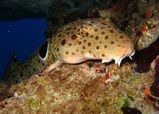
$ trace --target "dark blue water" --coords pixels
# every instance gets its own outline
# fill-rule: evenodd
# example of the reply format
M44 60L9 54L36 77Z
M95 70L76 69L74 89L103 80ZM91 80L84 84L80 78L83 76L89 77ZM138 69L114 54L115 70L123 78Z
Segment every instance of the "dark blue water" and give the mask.
M44 41L45 37L44 35L46 30L46 20L43 18L39 18L41 19L26 19L15 21L5 22L1 22L0 20L0 75L1 77L7 64L9 60L11 55L14 53L16 53L17 57L18 60L22 60L26 58L28 56Z

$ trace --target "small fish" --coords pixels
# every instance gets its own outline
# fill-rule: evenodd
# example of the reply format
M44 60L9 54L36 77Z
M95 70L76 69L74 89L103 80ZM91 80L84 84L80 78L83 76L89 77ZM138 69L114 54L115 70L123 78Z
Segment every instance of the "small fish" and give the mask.
M26 79L33 74L44 70L44 72L48 72L55 68L61 64L64 63L75 64L83 62L87 60L102 60L102 63L107 63L113 60L115 60L115 65L116 63L119 67L121 63L121 62L124 58L128 56L129 57L133 56L135 52L134 47L134 45L130 38L125 33L121 31L112 23L110 19L106 18L91 18L93 19L89 19L79 20L75 21L66 25L65 25L61 28L48 40L38 49L27 59L23 62L15 63L14 68L9 68L6 72L6 76L5 76L9 81L13 83L17 83L24 79Z

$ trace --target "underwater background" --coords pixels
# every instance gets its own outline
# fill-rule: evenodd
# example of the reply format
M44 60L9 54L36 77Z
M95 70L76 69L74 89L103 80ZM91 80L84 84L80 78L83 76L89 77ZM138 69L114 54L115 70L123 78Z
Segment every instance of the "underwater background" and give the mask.
M13 0L0 0L0 76L1 76L5 70L4 77L0 79L0 114L52 114L56 113L61 114L77 113L82 114L159 114L159 39L159 0ZM73 55L77 55L75 58L76 60L83 53L87 53L90 52L95 55L108 56L113 55L114 61L104 64L99 60L88 60L79 64L70 64L75 59ZM131 53L130 58L122 58L118 59L118 53L121 52L125 55L130 55L127 52L128 47L133 47L131 50L135 49L135 54ZM67 64L62 61L61 65L54 68L49 66L59 65L58 57L62 57L63 61L68 53L70 60ZM21 61L9 63L11 62L11 57L15 52L16 58ZM72 45L74 41L78 42L78 40L82 40L82 43ZM62 56L60 52L64 51L66 55ZM94 37L94 30L96 33L98 37ZM88 26L86 19L90 20ZM116 64L121 62L120 67ZM107 48L108 52L105 52L105 48ZM98 50L103 53L96 52ZM44 42L45 38L48 41Z
M6 67L9 62L11 56L15 53L18 60L22 60L26 58L28 56L43 42L45 37L46 23L46 19L44 18L38 18L34 19L28 18L29 19L24 19L12 21L0 21L0 76L1 78L3 74Z

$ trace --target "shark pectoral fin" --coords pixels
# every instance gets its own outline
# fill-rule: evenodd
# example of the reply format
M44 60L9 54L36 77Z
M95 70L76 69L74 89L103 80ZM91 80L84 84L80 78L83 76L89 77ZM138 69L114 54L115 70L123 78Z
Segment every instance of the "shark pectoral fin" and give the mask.
M129 54L129 57L132 61L132 57L135 53L135 52L134 50L131 54L130 56Z
M116 57L114 60L115 60L115 65L116 63L119 67L123 58Z
M113 60L109 59L106 59L108 60L102 60L102 63L107 63Z
M130 56L129 57L132 61L132 57Z
M57 67L63 63L60 61L56 61L56 62L47 67L43 72L44 73L49 73L49 72Z

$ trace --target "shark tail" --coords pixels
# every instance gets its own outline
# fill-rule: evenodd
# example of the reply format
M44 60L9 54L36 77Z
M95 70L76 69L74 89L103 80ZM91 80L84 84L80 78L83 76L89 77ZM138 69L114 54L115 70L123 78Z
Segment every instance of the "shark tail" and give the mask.
M44 71L47 72L48 72L57 66L61 64L61 62L58 62L56 59L56 55L53 51L52 44L51 46L50 40L48 40L46 41L30 56L23 61L16 61L16 59L15 55L12 56L11 61L6 70L3 77L3 80L7 81L10 84L16 84L20 82L29 78L30 77L34 74L38 74ZM46 69L47 68L49 69Z

